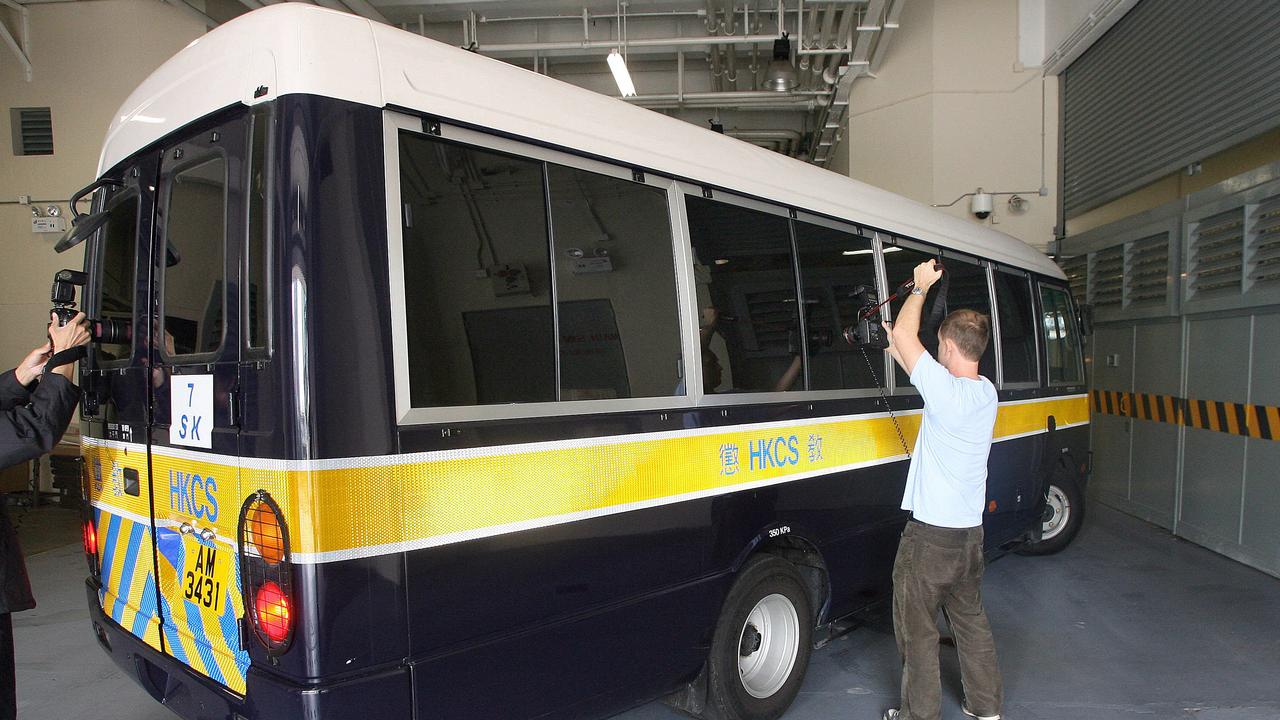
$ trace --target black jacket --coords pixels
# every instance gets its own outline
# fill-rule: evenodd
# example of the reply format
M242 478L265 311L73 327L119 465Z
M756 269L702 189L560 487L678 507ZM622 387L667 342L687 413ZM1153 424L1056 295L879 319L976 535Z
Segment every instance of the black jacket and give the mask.
M53 449L69 425L80 397L80 389L59 374L45 372L32 391L21 385L12 370L0 375L0 468L37 458ZM0 503L0 613L16 612L34 607L22 553L17 536L3 503Z

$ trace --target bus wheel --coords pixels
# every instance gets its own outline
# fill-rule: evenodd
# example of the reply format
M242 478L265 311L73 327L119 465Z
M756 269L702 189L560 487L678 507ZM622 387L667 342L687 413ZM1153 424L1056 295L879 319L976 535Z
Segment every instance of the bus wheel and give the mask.
M1060 471L1053 474L1047 493L1047 501L1044 515L1042 519L1040 540L1024 544L1017 552L1026 555L1046 555L1058 552L1066 548L1072 541L1082 525L1084 516L1084 506L1083 497L1078 485L1075 481Z
M813 612L801 576L792 564L776 556L761 554L748 561L729 592L713 638L708 664L708 716L725 720L771 720L782 715L797 695L807 667L812 646Z

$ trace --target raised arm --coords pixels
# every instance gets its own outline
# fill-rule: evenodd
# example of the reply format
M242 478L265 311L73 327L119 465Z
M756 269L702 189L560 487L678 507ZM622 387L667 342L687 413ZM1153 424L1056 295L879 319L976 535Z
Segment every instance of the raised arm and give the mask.
M889 353L909 376L925 349L919 338L920 325L925 299L930 289L942 275L941 270L934 269L934 260L928 260L916 266L913 272L914 288L904 303L892 327L885 323L890 343Z

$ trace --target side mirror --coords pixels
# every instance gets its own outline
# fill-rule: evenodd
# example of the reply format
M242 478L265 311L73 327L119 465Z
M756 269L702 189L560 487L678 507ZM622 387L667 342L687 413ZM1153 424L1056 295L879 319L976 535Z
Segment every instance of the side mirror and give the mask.
M55 252L61 253L81 243L91 236L105 224L111 215L108 209L97 212L72 218L72 226L59 240L54 247Z

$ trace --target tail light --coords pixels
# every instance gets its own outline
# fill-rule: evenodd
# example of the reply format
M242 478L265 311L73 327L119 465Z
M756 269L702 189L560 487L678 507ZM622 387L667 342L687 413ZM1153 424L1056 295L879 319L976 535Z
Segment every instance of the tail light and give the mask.
M295 622L292 571L287 526L280 508L265 490L259 490L248 498L242 507L239 519L239 549L243 590L246 598L252 598L250 621L256 638L273 657L284 653L291 643Z
M82 516L82 543L90 573L96 577L100 571L98 555L98 545L93 505L93 497L90 492L91 484L88 465L82 456L80 463L82 486L83 507ZM94 467L100 472L100 463Z

